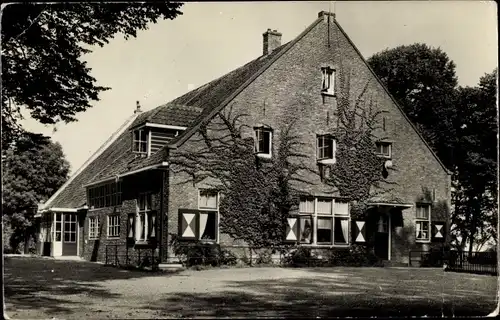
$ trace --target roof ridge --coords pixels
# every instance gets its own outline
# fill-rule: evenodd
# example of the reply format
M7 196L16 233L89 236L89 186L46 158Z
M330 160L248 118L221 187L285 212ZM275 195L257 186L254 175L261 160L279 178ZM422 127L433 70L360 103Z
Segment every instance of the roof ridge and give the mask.
M336 19L332 19L337 27L338 27L340 31L351 45L359 56L364 64L366 65L376 80L382 87L386 93L393 102L397 108L413 129L420 138L424 144L442 167L449 176L452 172L444 165L437 155L411 121L401 107L397 101L388 90L370 66L359 50L352 41L347 34L340 25Z
M82 173L85 168L91 163L109 147L121 134L127 128L135 121L139 114L134 114L126 120L98 149L92 154L92 156L87 159L74 174L72 174L70 178L49 198L45 203L42 208L43 209L48 208L49 204L81 173Z

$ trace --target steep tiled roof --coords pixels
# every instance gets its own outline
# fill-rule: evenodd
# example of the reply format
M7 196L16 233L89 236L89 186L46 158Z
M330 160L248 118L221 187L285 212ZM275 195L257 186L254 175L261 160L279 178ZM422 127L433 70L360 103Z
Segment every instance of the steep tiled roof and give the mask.
M147 167L151 165L160 163L166 160L168 149L164 147L154 154L147 158L139 158L134 155L131 150L130 130L147 122L166 125L190 127L202 119L227 98L236 90L276 56L287 45L283 45L276 49L268 55L262 56L227 74L181 96L166 104L145 112L138 114L128 127L99 155L80 172L76 172L75 176L71 178L68 184L64 186L45 204L45 208L55 207L60 208L75 208L84 205L86 201L85 185L102 181L127 172Z

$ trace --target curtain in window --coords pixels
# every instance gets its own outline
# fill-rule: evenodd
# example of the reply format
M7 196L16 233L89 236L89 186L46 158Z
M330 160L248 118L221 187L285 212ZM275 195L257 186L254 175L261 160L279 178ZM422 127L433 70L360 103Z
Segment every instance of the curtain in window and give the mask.
M149 216L150 216L149 229L149 237L156 237L155 233L156 231L156 214L155 212L151 212Z
M204 234L207 223L208 218L208 214L206 214L200 213L199 224L200 231L199 233L200 237Z
M344 235L345 242L349 242L347 241L348 237L348 220L346 219L342 219L341 222L341 226L343 237Z
M216 208L217 206L217 198L215 194L208 194L207 196L206 203L206 207L211 208Z
M129 215L128 220L128 236L129 238L133 238L134 236L134 217L133 215Z
M416 225L416 237L419 238L421 237L421 226L419 222L417 222Z
M314 211L314 200L312 199L304 199L300 201L299 210L300 212L307 213L313 213Z
M311 218L310 216L306 216L304 217L300 217L300 242L305 243L311 243L312 241L312 225Z
M317 205L317 212L321 214L331 214L332 212L332 200L318 200Z
M349 214L348 203L344 202L335 202L335 215L347 215Z

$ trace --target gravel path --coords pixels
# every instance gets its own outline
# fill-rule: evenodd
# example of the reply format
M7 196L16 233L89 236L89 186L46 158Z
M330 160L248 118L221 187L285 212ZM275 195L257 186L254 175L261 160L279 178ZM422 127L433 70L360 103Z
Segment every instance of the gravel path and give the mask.
M173 274L157 274L122 270L93 263L35 258L10 258L6 258L5 287L8 315L14 319L55 318L59 319L88 318L98 319L113 318L245 317L356 316L417 316L488 315L496 306L497 278L492 276L451 273L437 269L409 268L320 268L316 269L252 268L216 269L200 271L188 270Z

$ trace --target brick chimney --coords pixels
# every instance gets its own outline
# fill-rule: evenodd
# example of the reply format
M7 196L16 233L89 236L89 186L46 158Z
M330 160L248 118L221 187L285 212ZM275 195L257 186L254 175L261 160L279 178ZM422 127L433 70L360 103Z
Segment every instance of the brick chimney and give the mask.
M267 31L263 33L263 55L266 55L270 53L281 45L281 38L282 34L275 30L268 29Z
M139 101L136 101L136 111L135 109L134 114L140 113L142 112L141 107Z

